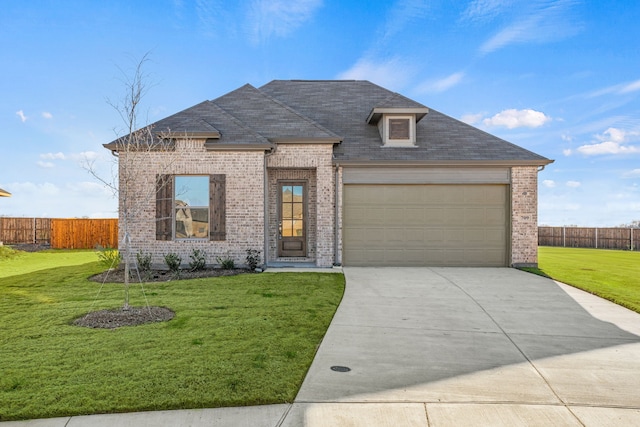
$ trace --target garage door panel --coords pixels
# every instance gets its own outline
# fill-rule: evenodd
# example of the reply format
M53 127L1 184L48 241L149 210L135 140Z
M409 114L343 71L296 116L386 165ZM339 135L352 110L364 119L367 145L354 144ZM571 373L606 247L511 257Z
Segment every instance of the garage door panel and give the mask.
M343 260L346 265L383 265L502 266L506 265L508 233L508 185L360 185L354 184L344 186L343 227Z
M424 208L416 207L407 207L404 211L404 223L407 225L421 225L425 223L426 213Z
M462 224L465 220L465 214L464 210L459 208L453 207L445 207L444 212L443 225L451 225L456 226Z

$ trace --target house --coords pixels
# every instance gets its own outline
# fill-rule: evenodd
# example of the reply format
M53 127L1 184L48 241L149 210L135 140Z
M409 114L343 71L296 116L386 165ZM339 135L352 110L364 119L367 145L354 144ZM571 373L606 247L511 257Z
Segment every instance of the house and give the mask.
M185 261L194 248L204 250L212 261L223 254L242 264L248 248L260 250L267 266L290 265L328 267L335 265L360 266L520 266L537 264L537 172L553 161L491 135L368 81L273 81L259 88L247 84L212 101L206 101L150 125L151 133L169 146L171 151L148 152L136 175L143 192L157 195L140 212L130 233L134 248L153 255L154 263L163 263L163 253L179 253ZM121 165L126 154L116 140L104 146L119 153Z
M5 190L4 191L1 187L0 190L0 197L10 197L11 195L12 194Z

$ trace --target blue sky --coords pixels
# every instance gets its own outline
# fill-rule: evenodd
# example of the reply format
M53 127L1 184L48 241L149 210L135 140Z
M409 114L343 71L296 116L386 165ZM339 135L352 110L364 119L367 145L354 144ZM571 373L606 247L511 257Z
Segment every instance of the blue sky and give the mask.
M113 105L124 98L123 78L146 53L150 55L144 69L148 88L139 118L141 124L151 123L207 99L213 99L248 82L257 87L275 79L366 79L556 161L539 174L539 223L551 225L617 226L640 218L640 1L609 2L572 0L372 1L324 0L251 0L57 1L4 2L0 16L0 122L3 135L0 186L14 195L0 200L0 216L116 217L117 203L112 194L80 166L81 158L94 158L100 175L110 180L112 157L101 145L114 139L125 127Z

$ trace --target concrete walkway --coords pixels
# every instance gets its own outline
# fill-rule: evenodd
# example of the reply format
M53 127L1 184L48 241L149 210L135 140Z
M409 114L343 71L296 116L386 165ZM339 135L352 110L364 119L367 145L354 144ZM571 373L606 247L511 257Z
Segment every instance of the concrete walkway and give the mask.
M511 269L411 268L344 268L348 286L344 298L294 403L285 405L102 415L2 423L2 427L65 426L263 426L268 427L381 426L640 426L640 315L588 294L537 276Z

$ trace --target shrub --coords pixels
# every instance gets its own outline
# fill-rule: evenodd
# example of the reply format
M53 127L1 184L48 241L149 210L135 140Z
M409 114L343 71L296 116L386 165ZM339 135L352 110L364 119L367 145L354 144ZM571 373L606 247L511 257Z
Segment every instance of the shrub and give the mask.
M260 251L255 249L247 249L246 251L247 255L245 259L246 264L250 270L254 270L257 268L261 261Z
M220 256L216 258L222 269L227 269L227 270L236 268L235 267L235 263L233 259L228 254L223 257L220 257Z
M140 250L136 255L137 262L138 268L145 278L146 279L150 278L151 272L151 265L152 255L149 253L145 254Z
M8 246L4 246L0 244L0 260L3 259L9 259L24 254L24 252L22 251L16 250Z
M164 255L164 259L165 263L171 272L172 272L177 275L179 274L180 268L182 261L182 259L178 254L174 253L169 253Z
M108 246L106 248L99 245L96 246L99 262L107 268L117 268L122 260L121 255L117 249L112 248Z
M192 252L189 256L191 260L189 264L191 271L197 271L205 269L206 265L206 254L204 250L196 249L194 248Z

